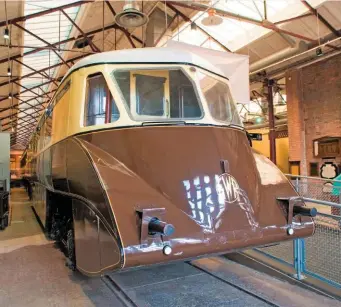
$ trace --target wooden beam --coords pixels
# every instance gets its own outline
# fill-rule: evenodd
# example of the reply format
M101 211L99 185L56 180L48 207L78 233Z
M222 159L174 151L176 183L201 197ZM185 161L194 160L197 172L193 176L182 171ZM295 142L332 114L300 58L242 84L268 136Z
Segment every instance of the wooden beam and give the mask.
M31 125L35 126L37 123L40 116L40 114L39 114L36 116L31 118L30 120L36 120L33 122L29 122L26 120L22 120L26 123L29 123L27 124L20 124L17 122L21 119L25 118L26 116L18 118L18 117L10 121L3 125L3 127L10 126L16 126L18 131L20 131L22 127L23 128L28 127L26 126ZM6 131L7 127L6 129L3 129L3 131Z
M154 44L154 46L157 46L158 44L164 36L166 32L170 29L174 21L177 19L178 15L177 13L176 13L173 18L169 23L167 27L166 26L164 30Z
M73 37L51 44L51 46L37 47L33 50L23 53L22 55L20 54L15 55L8 58L7 57L3 59L0 60L0 64L7 62L9 60L13 60L17 58L23 57L28 55L33 54L42 50L46 50L46 48L50 49L54 48L57 49L56 46L80 39L83 36L81 35L80 35L76 37ZM101 28L102 29L98 29L85 33L88 37L89 36L93 35L102 31L103 29ZM117 28L116 25L110 25L105 27L104 30L107 30Z
M13 108L14 109L19 109L16 107L20 107L18 106L25 104L23 103L18 103L18 104L12 107L5 108L0 111L0 113L2 113ZM37 98L44 96L42 95L37 95L36 97L26 100L25 103L29 102L36 99ZM53 93L57 91L57 89L56 89L54 90L53 90L47 93ZM9 116L1 118L0 119L1 120L8 118ZM44 103L40 103L39 105L41 105L45 103L44 101Z
M22 54L17 54L9 57L6 57L2 59L0 59L0 64L16 59L32 54L36 53L43 50L48 50L57 49L56 47L60 45L65 44L69 42L75 41L81 38L82 36L83 35L78 35L80 36L68 38L64 40L51 44L51 46L37 47L36 47L32 50L29 51ZM103 31L103 27L95 30L84 33L88 36L90 36ZM105 27L104 26L104 31L106 31L112 29L119 29L119 26L115 24L112 24ZM142 40L135 36L136 35L130 35L133 39L141 44L143 44ZM63 51L70 51L68 50L60 49ZM92 54L92 52L87 52L87 54ZM77 51L72 51L75 52Z
M318 17L318 20L324 24L336 37L340 37L340 32L335 29L323 16L319 14L317 10L310 5L307 1L303 0L302 1L302 2L314 15Z
M14 61L18 63L20 65L22 65L33 71L34 71L38 74L45 78L52 80L50 81L53 82L57 87L58 85L50 76L45 73L39 72L37 70L30 66L22 62L17 59L14 59Z
M177 14L185 21L187 22L196 24L197 28L202 32L209 37L215 42L221 46L225 51L230 52L232 51L229 49L223 44L212 36L205 30L202 28L197 24L191 20L188 16L184 14L176 8L175 8L173 4L178 5L178 2L175 3L171 1L172 2L166 2L166 5ZM179 5L182 6L183 6L183 4Z
M94 2L94 0L90 1L85 0L83 1L78 1L64 5L45 10L35 13L24 16L21 16L10 19L3 21L0 22L0 27L6 26L7 24L11 24L28 20L34 18L38 17L55 12L60 10L61 9L66 9L77 6L81 6L81 5Z
M20 84L15 81L14 80L14 84L15 84L20 87L25 88L23 89L29 90L29 89L24 86ZM35 99L39 104L39 102L36 97L38 94L30 90L30 93L31 92L35 95L33 99ZM21 98L17 97L15 98L21 101L23 101ZM29 103L26 103L33 108L34 106Z
M48 81L38 85L31 88L30 88L31 90L41 87L39 86L43 86L52 82L53 81ZM29 91L27 90L25 90L20 92L14 93L12 93L13 97L17 97L17 96L25 93ZM3 97L5 98L0 98L0 102L5 100L9 99L8 96ZM15 77L16 82L19 79L20 81L20 78L16 78ZM1 114L1 110L0 112Z
M26 135L30 135L35 129L34 129L37 123L37 122L33 123L32 123L24 125L19 128L15 128L15 133L20 136ZM10 127L3 130L4 131L8 131L12 128Z
M266 0L263 0L264 10L264 19L267 20L267 7Z
M133 48L136 48L136 46L132 40L132 39L128 30L116 24L117 28L123 32ZM114 10L109 1L105 1L114 18L115 18L116 14L115 10ZM143 44L142 40L141 43Z
M38 70L38 72L43 72L49 69L61 66L64 63L57 63L53 65L42 69ZM27 78L37 73L35 72L22 76L21 78L16 78L11 80L12 82L15 81L21 80L25 78ZM83 56L77 56L79 57L72 58L68 60L65 61L68 63L78 60L83 58ZM9 84L9 82L7 81L0 83L0 87L4 86Z
M33 120L36 118L31 114L30 113L26 113L26 111L25 111L22 110L22 112L26 115L19 118L17 116L17 119L20 119L24 121L24 122L28 122L28 119L27 121L26 117L30 117L29 121L30 120L34 119Z
M284 23L285 23L297 20L302 19L306 17L312 16L312 13L308 12L310 13L308 13L301 15L286 19L276 22L273 24L278 25Z
M34 37L41 41L47 45L51 47L53 47L52 44L51 44L37 35L27 29L23 27L18 24L14 23L14 25L23 31L24 31ZM62 56L54 49L52 49L53 51L57 56L64 64L70 68L72 67L62 58Z
M92 50L92 51L97 52L102 52L99 49L92 41L84 32L69 16L67 13L65 13L63 9L60 10L64 15L73 25L83 36L86 39Z
M275 32L286 34L293 37L297 38L317 44L319 43L318 40L307 37L290 31L288 31L278 27L273 23L267 20L259 20L240 15L227 11L221 9L215 8L216 14L220 16L235 20L242 21L266 28ZM187 2L179 2L169 1L166 5L173 4L180 7L189 8L194 10L205 11L210 7L199 3ZM325 46L338 50L341 49L329 44Z

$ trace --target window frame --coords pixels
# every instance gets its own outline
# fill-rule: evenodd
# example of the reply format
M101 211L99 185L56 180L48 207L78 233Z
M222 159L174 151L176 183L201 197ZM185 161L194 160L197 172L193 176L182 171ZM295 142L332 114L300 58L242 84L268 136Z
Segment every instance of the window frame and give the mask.
M320 171L320 167L318 162L309 162L309 176L314 177L319 177ZM312 171L315 166L316 168L316 174L312 174Z
M169 74L164 76L160 76L152 75L145 74L143 70L136 70L136 73L132 74L130 74L130 94L131 92L130 99L130 111L136 119L138 118L142 120L143 119L154 118L152 117L158 118L167 119L167 114L169 110L166 109L169 107L170 96L169 85ZM137 110L138 91L137 80L137 75L141 75L149 77L164 78L166 82L163 82L163 114L161 115L149 115L139 114Z
M172 70L181 70L184 75L188 78L192 85L201 111L201 116L193 118L194 117L182 118L170 118L158 116L154 116L157 122L161 122L163 120L167 123L175 122L198 121L204 120L206 116L205 109L203 105L203 101L199 92L197 82L197 78L195 74L193 78L182 66L175 65L177 66L164 65L162 66L155 65L151 66L138 66L126 68L117 67L110 70L109 74L117 92L119 96L120 101L123 105L128 116L131 121L140 123L147 122L153 122L152 116L145 116L145 118L134 118L133 113L132 113L116 79L115 74L117 72L124 72L133 70L138 71L145 71ZM189 68L193 67L197 70L199 69L194 66L188 66Z
M200 90L204 100L209 112L209 114L213 120L214 121L218 123L222 123L223 125L228 127L231 126L237 127L243 129L245 129L242 121L240 116L239 115L237 105L234 99L231 91L229 82L227 82L222 78L218 77L215 75L207 71L202 69L198 69L196 73L196 79ZM239 120L239 124L233 123L233 116L231 116L231 120L229 124L227 121L225 121L221 120L213 116L211 110L210 112L209 104L207 101L206 96L200 84L200 82L199 73L209 77L226 86L227 86L228 90L228 94L231 101L235 108L236 113L238 116Z
M116 122L120 119L121 113L117 105L117 101L111 91L107 80L105 77L105 72L101 71L95 71L97 72L92 72L84 76L84 94L83 98L84 100L83 107L83 111L81 114L83 113L82 120L82 127L85 128L94 127L104 125L112 124ZM106 102L104 114L104 123L101 124L87 125L87 115L89 102L88 99L88 79L92 77L96 77L97 76L102 76L105 82ZM118 118L114 121L111 120L112 116L111 111L112 113L112 102L114 102L118 111Z

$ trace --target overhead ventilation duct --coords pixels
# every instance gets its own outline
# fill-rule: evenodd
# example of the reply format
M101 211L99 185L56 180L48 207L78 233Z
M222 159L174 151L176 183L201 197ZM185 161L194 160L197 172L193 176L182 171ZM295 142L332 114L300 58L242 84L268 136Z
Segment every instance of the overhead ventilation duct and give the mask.
M292 56L298 54L307 50L308 49L308 45L303 41L299 41L293 48L287 48L280 51L253 63L250 66L250 72L252 73L259 70L264 69L268 66Z
M115 22L120 26L126 28L132 28L139 27L145 25L148 21L148 16L142 12L140 10L138 5L136 1L135 1L129 0L131 1L126 1L122 12L118 13L115 18Z

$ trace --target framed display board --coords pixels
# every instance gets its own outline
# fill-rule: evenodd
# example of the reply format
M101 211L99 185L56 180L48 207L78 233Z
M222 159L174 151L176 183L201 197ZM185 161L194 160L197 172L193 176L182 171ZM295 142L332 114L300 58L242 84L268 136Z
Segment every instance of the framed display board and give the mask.
M323 158L332 158L341 156L341 138L339 137L326 137L318 139L317 139L313 141L313 151L314 157Z

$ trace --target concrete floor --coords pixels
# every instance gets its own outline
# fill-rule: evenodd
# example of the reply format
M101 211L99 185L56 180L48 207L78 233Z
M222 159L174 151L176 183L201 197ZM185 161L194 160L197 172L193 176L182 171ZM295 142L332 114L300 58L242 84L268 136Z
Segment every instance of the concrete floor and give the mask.
M17 188L12 190L11 199L12 210L11 214L12 220L10 227L0 233L0 306L50 307L69 306L122 306L114 294L103 282L101 278L88 278L76 272L72 272L66 268L64 255L49 241L45 239L32 211L24 189ZM154 307L159 306L209 306L228 306L268 306L255 298L251 299L244 293L231 286L226 286L223 282L192 268L186 271L183 267L188 265L180 263L157 267L147 267L137 270L113 273L109 275L124 289L133 297L138 306ZM310 291L298 288L285 282L227 260L223 260L216 258L209 258L193 261L195 265L209 271L234 285L238 285L262 296L282 306L341 306L340 302L327 298Z
M45 238L39 225L36 220L31 208L31 204L28 200L27 194L23 188L15 188L11 190L10 199L11 206L10 215L10 227L3 231L0 231L0 252L1 254L10 252L14 250L25 246L40 245L47 244L48 242Z
M50 241L46 240L39 225L36 220L25 192L23 188L14 188L12 192L10 198L12 208L11 213L11 225L4 231L0 231L0 306L22 306L29 307L52 306L56 307L77 306L122 306L114 295L108 288L103 286L103 281L99 278L89 279L78 273L73 273L64 265L65 261L64 255Z

